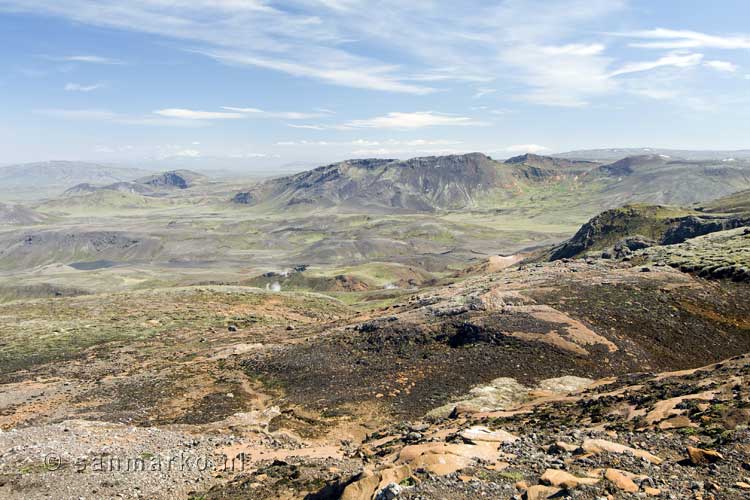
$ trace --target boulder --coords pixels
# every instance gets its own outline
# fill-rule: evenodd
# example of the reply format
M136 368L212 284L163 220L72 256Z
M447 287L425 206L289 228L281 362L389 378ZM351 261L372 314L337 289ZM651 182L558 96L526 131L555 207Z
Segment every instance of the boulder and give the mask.
M412 471L409 465L401 465L382 470L380 472L380 478L381 478L378 489L383 489L387 486L392 483L398 484L412 475Z
M401 495L403 488L399 485L395 483L390 483L384 488L378 491L375 497L375 500L395 500Z
M687 447L688 462L692 465L705 465L715 463L724 459L722 454L714 450L710 450L693 447Z
M371 500L376 491L380 480L379 476L374 474L370 471L365 471L360 474L359 478L347 486L341 494L340 500Z
M569 453L573 453L580 450L580 446L562 441L558 441L548 447L548 453L553 454L558 454L567 452Z
M602 439L588 439L583 442L582 448L585 452L597 454L605 452L620 454L630 454L648 461L657 465L663 462L663 459L644 450L637 449Z
M522 498L525 500L545 500L551 498L553 498L561 492L562 490L559 488L549 486L539 485L529 487L524 493Z
M477 444L481 442L508 443L515 442L518 438L509 432L502 430L497 430L493 431L486 427L482 426L476 426L465 429L459 433L460 437L469 442Z
M625 472L616 469L608 468L605 473L605 478L611 482L616 487L620 490L631 493L637 492L640 488L635 483Z
M598 483L600 479L590 478L581 478L564 471L555 469L547 469L540 479L542 483L553 486L568 489L573 489L583 485L592 485Z

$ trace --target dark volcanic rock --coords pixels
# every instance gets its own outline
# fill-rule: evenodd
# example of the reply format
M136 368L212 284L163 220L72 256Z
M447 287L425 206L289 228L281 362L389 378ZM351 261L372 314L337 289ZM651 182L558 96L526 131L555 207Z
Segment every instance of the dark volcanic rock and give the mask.
M186 189L194 184L196 180L203 177L202 175L186 170L175 170L139 179L135 182L147 185L157 188L169 188Z
M662 244L672 244L681 243L688 239L719 231L738 228L743 226L750 225L750 217L730 217L708 216L690 216L677 220L677 225L669 228L665 233L661 241Z

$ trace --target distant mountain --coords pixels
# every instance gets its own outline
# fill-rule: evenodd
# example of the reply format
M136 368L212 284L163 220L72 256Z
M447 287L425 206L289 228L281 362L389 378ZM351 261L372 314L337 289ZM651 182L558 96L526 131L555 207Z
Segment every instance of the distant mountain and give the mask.
M146 170L135 168L119 167L94 163L63 161L52 161L48 162L32 163L0 167L0 182L4 187L15 186L23 187L30 186L62 186L69 187L73 185L82 183L103 184L132 180L150 173Z
M553 157L538 155L529 153L505 160L505 164L516 165L520 164L534 167L548 169L567 168L590 168L598 165L598 162Z
M750 161L688 161L657 154L631 156L609 163L534 155L523 155L500 162L480 153L473 154L417 158L404 161L384 159L350 160L321 167L302 173L261 182L235 195L233 201L241 204L267 206L274 208L313 207L322 208L335 206L420 211L533 207L553 206L559 209L581 205L590 213L635 202L687 205L720 197L750 187Z
M724 160L728 161L737 160L750 160L750 149L738 150L687 150L656 148L610 148L607 149L580 150L551 155L552 156L558 158L609 162L630 156L653 155L664 155L675 159L696 160Z
M104 190L140 194L151 192L151 189L145 185L134 182L118 182L102 186L95 185L88 183L84 183L76 185L71 188L66 190L63 194L67 196L75 196L89 194Z
M205 180L207 176L188 170L174 170L137 179L135 183L152 187L158 189L168 188L186 189L196 184Z
M176 189L186 189L207 180L206 176L187 170L177 170L142 177L130 182L120 182L104 185L94 185L90 183L81 183L65 191L63 195L70 196L78 196L103 191L113 191L125 193L140 194L146 195Z
M738 161L728 162L712 160L692 160L676 159L667 155L652 154L627 157L598 168L593 177L603 181L604 185L601 190L601 194L608 202L608 206L615 207L634 202L645 202L653 204L686 205L715 199L750 187L750 161Z
M378 207L422 211L465 208L475 205L480 195L492 189L515 182L510 169L502 168L502 164L481 153L465 155L417 158L405 161L386 159L372 159L350 160L317 168L313 170L294 175L266 181L236 195L233 200L238 203L251 204L269 203L288 207L310 205L326 207L341 205L355 207Z

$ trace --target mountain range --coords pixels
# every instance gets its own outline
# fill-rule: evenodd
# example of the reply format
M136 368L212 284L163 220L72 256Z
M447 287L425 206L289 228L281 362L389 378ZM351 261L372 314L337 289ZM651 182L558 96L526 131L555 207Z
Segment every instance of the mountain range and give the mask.
M551 155L559 158L582 159L607 162L617 160L627 156L652 155L662 155L689 160L719 160L731 162L733 160L746 160L750 159L750 149L734 150L694 150L659 148L606 148L600 149L578 150Z
M610 163L578 160L528 154L500 161L480 153L462 155L416 158L406 161L382 159L349 160L317 168L312 170L259 183L235 195L232 201L242 204L284 208L299 206L394 209L429 212L439 210L483 209L526 202L546 203L553 199L569 197L571 203L603 208L614 207L631 202L641 202L682 205L705 201L750 187L750 161L686 160L659 154L652 154L626 157Z
M119 181L114 183L102 185L97 185L90 183L80 183L66 190L63 194L69 196L74 196L104 191L115 191L119 192L143 194L144 195L153 194L163 190L186 189L204 181L207 179L204 175L187 170L175 170L157 174L149 175L130 181Z

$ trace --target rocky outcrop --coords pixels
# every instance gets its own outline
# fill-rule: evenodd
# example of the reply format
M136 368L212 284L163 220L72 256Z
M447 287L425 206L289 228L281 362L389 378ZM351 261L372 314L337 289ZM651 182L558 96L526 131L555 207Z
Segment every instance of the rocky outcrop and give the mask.
M188 170L176 170L148 176L140 178L134 181L121 181L105 185L96 185L89 183L84 183L78 184L66 190L63 194L66 196L79 196L104 191L113 191L146 195L176 189L182 190L191 187L206 178L202 175Z
M577 257L587 252L601 250L606 258L623 258L635 251L657 245L673 245L703 235L750 225L750 216L740 215L699 215L694 213L677 217L681 209L659 206L633 205L603 212L585 223L573 237L554 249L549 260Z
M527 153L507 159L504 164L513 165L523 165L543 170L558 169L587 169L597 167L598 163L589 161L575 160Z
M256 201L256 199L251 192L240 192L233 197L231 201L238 204L253 205Z
M186 170L176 170L142 178L137 180L136 183L158 188L167 188L186 189L192 186L199 180L205 177L200 174Z
M680 243L692 238L716 232L740 227L750 225L750 217L734 216L729 217L711 216L689 216L675 221L676 224L667 229L661 239L661 243L666 245Z

